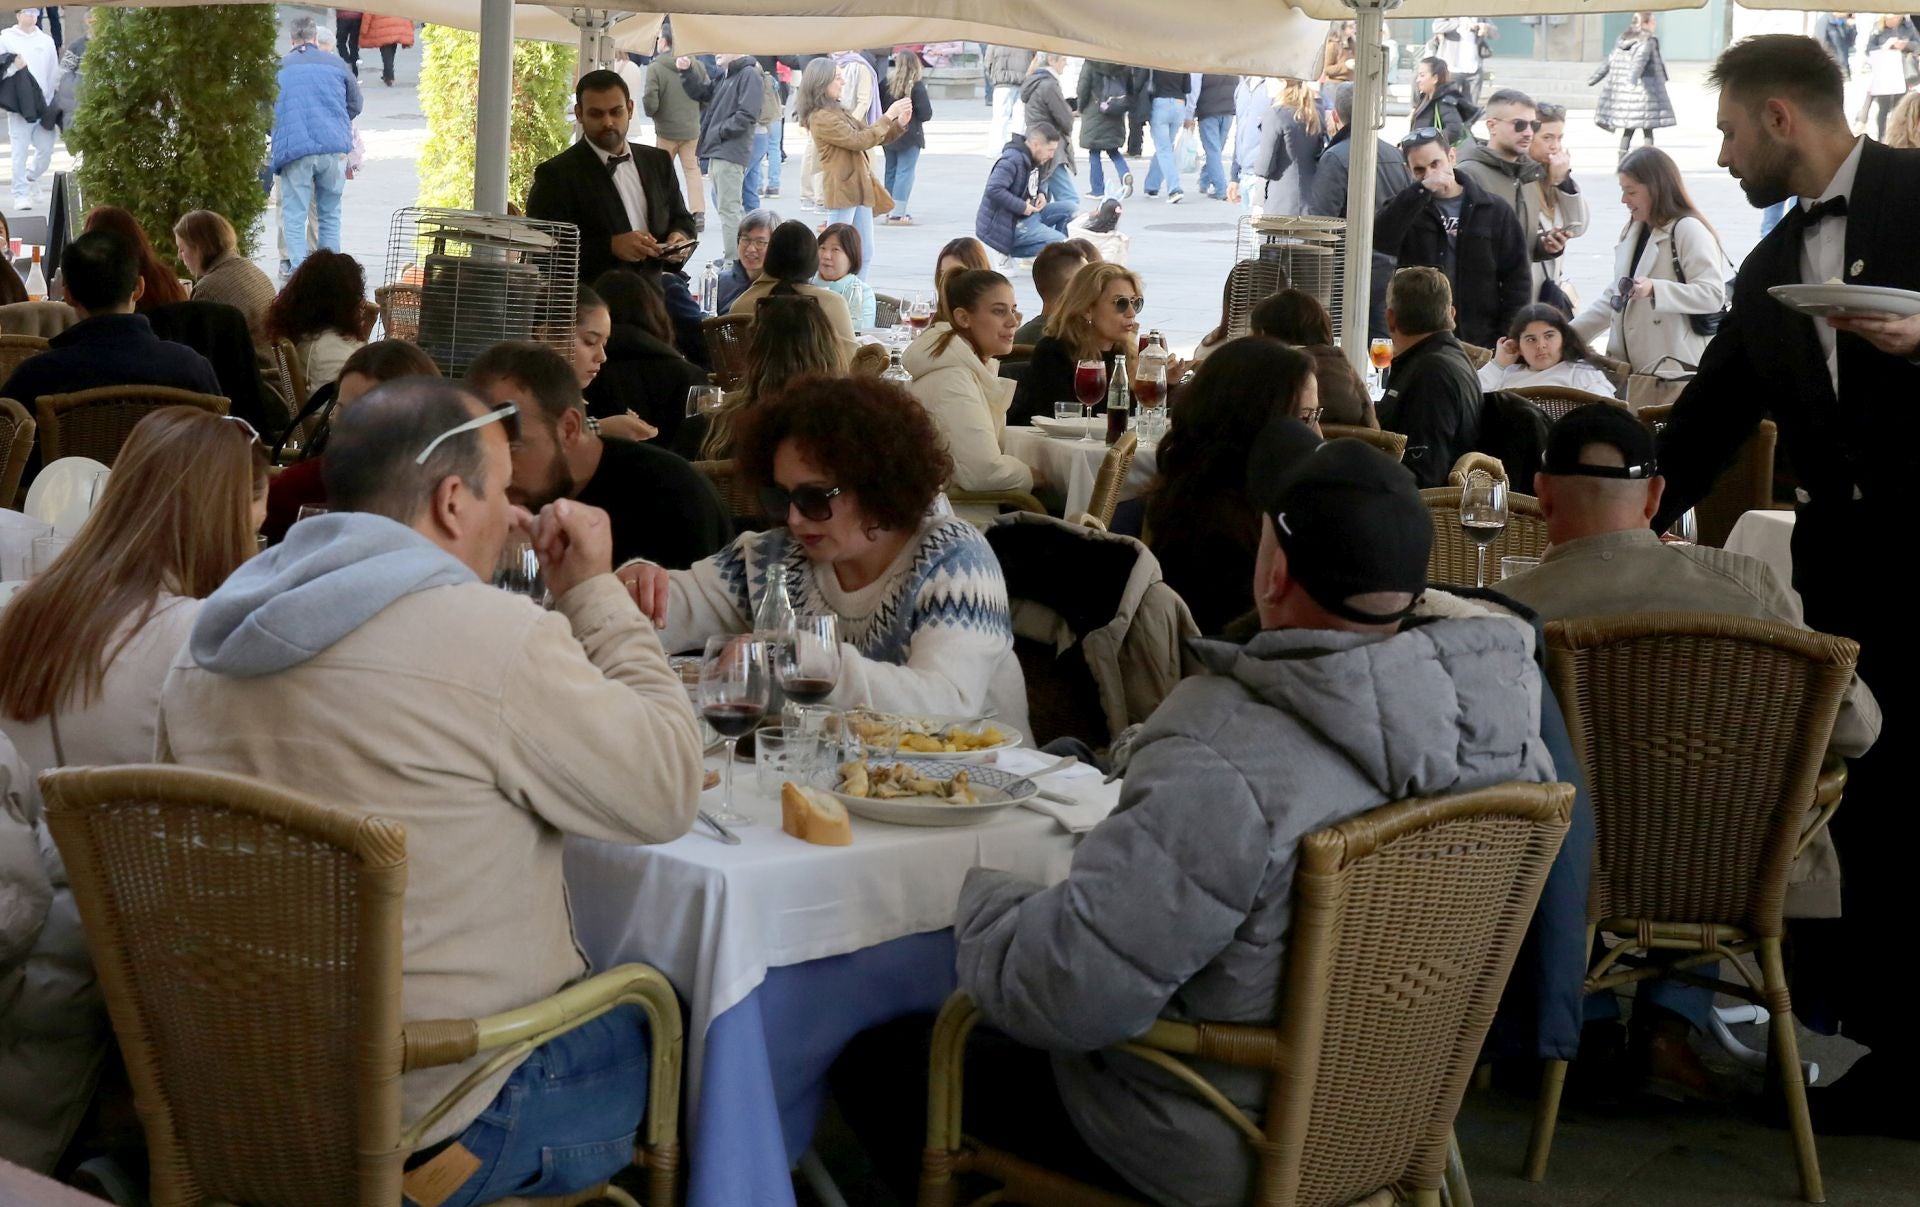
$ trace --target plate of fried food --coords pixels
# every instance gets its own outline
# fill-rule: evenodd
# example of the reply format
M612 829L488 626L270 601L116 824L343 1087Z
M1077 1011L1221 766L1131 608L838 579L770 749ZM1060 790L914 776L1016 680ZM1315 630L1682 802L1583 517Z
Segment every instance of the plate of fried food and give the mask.
M847 722L870 755L887 756L898 755L917 760L966 762L989 760L994 752L1019 746L1023 739L1016 730L976 717L947 717L881 713L868 710L857 710L847 715Z
M875 821L922 826L955 826L975 823L1036 796L1039 788L1030 780L996 768L912 759L880 760L861 758L824 773L819 785L842 803L850 813Z

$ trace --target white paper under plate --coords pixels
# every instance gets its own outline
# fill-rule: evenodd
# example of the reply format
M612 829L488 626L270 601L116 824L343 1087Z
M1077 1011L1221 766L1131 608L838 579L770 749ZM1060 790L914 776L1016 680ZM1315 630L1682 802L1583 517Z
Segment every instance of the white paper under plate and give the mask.
M899 714L907 727L906 732L936 733L951 725L958 725L975 733L989 727L998 729L1004 736L999 744L973 750L949 752L898 751L903 759L937 762L990 762L996 753L1021 746L1024 740L1018 732L991 719L975 723L975 717L916 714ZM875 757L890 757L896 752L869 745L868 750Z
M1042 416L1034 416L1030 424L1037 430L1050 437L1077 440L1089 435L1103 440L1107 424L1104 416L1092 419L1064 420Z
M879 760L879 763L903 762L926 780L945 781L964 769L979 804L956 804L928 797L907 797L884 799L851 796L838 791L839 774L837 769L826 771L816 782L816 786L831 793L850 813L869 820L903 825L948 827L975 824L1034 797L1039 788L1029 779L991 767L968 766L911 759Z
M1920 316L1920 292L1877 286L1862 286L1826 283L1770 286L1769 294L1793 310L1814 317L1841 314L1888 314L1900 317Z

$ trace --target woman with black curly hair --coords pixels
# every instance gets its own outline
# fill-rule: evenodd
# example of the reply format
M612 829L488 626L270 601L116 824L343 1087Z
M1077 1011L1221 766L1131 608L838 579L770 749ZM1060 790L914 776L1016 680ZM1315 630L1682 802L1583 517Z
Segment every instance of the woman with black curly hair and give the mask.
M771 574L783 574L795 613L836 615L845 657L832 705L922 714L975 715L996 708L1000 724L1028 731L1024 679L1013 653L1008 600L1000 565L981 533L964 520L934 511L935 500L951 473L951 462L926 410L902 388L880 379L808 376L789 381L779 393L743 415L734 450L740 472L759 488L767 513L781 526L740 537L730 547L682 572L639 563L619 572L671 651L700 649L709 636L747 632Z
M366 327L362 312L366 289L364 270L352 256L322 248L314 250L297 268L267 311L265 327L269 340L287 339L293 342L309 393L336 379L347 359L365 343Z

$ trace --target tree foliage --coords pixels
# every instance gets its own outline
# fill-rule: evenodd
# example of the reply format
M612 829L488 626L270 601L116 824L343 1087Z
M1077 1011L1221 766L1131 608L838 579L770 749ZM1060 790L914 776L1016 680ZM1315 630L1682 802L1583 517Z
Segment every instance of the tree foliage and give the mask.
M119 205L135 215L162 256L175 257L172 228L180 215L202 207L225 215L239 233L243 254L251 254L253 229L268 201L261 179L277 90L277 26L272 5L211 5L173 8L99 8L84 59L81 98L67 142L80 158L78 178L86 205Z
M418 166L419 186L418 205L470 209L473 203L479 40L475 33L432 24L424 30L420 97L429 132ZM522 208L537 165L568 146L575 47L552 43L516 40L513 57L513 80L508 199Z

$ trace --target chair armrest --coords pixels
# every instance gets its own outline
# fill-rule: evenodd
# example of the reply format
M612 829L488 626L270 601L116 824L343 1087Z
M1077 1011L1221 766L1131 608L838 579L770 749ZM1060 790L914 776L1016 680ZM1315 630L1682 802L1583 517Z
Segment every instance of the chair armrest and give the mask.
M1140 1047L1252 1069L1270 1070L1284 1061L1284 1048L1277 1033L1272 1028L1220 1023L1190 1023L1161 1019L1131 1042Z
M1815 835L1827 825L1840 804L1848 778L1848 767L1845 759L1829 751L1825 757L1817 780L1813 816L1804 829L1798 841L1795 853L1796 857L1805 851Z
M1018 491L1000 491L984 492L949 490L947 494L949 502L954 505L971 504L987 504L1011 506L1019 511L1047 514L1046 509L1035 496L1028 492Z

